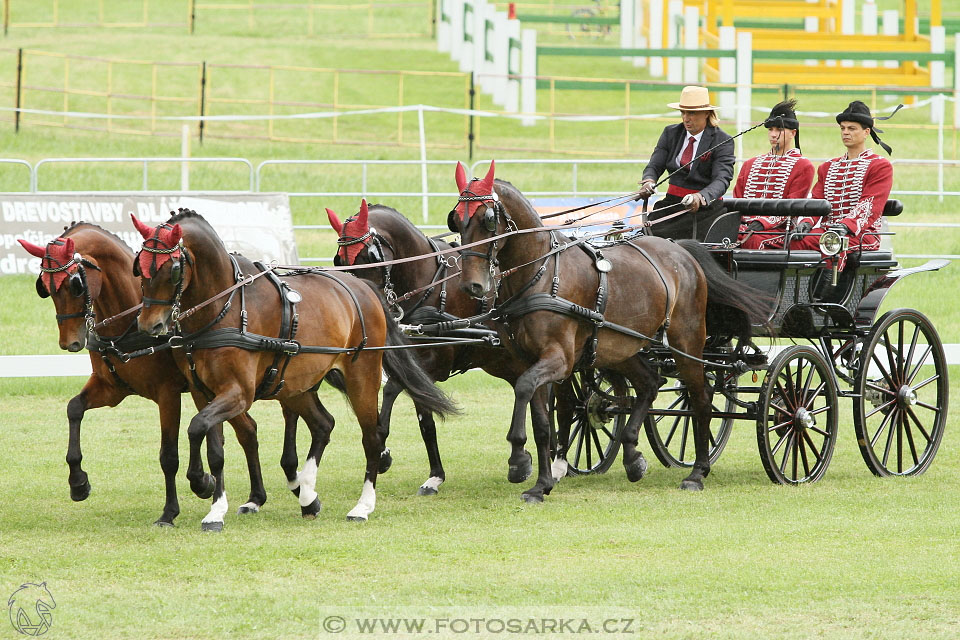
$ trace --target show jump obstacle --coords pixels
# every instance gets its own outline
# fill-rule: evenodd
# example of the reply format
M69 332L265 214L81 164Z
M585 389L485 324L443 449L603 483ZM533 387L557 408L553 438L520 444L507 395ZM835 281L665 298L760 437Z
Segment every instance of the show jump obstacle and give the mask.
M903 0L903 29L898 11L879 12L873 0L621 0L618 20L602 19L619 25L619 46L537 46L537 30L522 27L511 11L497 11L497 5L486 0L438 0L438 50L448 52L463 71L474 72L477 86L508 112L525 114L525 124L532 124L536 113L537 59L544 55L617 57L647 68L650 75L676 84L706 82L729 85L730 89L717 91L724 118L746 122L750 120L751 89L754 84L807 85L824 87L857 85L896 88L947 88L946 66L954 66L953 93L960 87L956 54L947 52L940 0L930 0L929 33L919 33L918 0ZM530 18L527 23L573 21L577 17ZM954 106L960 112L960 99Z

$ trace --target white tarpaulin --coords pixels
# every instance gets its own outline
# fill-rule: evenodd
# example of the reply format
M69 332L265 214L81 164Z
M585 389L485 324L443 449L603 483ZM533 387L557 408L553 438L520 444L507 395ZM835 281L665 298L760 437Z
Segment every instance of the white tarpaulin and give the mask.
M143 241L130 220L130 213L134 213L144 223L155 226L167 220L180 207L191 209L202 215L219 234L228 250L238 252L250 259L289 265L299 264L294 238L288 196L284 194L116 194L49 193L45 194L0 194L0 274L37 274L40 260L27 254L17 242L20 237L42 247L63 232L64 227L78 220L96 224L117 235L136 252Z

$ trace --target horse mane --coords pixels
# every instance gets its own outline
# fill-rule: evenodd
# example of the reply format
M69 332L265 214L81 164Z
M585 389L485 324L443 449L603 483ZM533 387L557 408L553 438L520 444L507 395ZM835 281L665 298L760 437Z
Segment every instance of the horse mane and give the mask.
M415 235L421 235L426 236L406 215L390 206L381 204L372 204L369 208L378 207L388 210L390 212L396 214L396 216L398 223L405 226Z
M545 226L539 215L529 200L524 196L520 190L509 182L498 178L493 182L498 189L498 193L502 196L506 192L516 199L519 204L526 208L528 214L532 216L536 223L536 226Z
M193 210L185 208L178 208L177 213L171 212L171 216L167 221L168 225L189 219L195 219L204 223L208 226L211 226L202 215Z
M77 220L64 227L63 237L67 237L72 232L77 231L81 231L86 228L91 228L101 232L116 243L120 247L128 253L132 255L133 253L129 246L118 236L112 232L96 224L83 221L84 220Z

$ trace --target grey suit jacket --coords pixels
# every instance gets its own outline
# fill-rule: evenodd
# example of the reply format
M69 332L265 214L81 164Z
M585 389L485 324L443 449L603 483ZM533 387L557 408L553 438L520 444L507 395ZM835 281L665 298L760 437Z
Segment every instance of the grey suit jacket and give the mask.
M735 148L730 136L717 127L707 125L697 149L698 155L717 145L709 154L694 161L688 168L678 172L670 178L669 183L688 189L699 191L709 203L722 196L727 190L733 178L735 159ZM683 124L676 124L665 127L647 166L643 173L642 179L658 180L664 171L674 173L679 167L677 159L688 136Z

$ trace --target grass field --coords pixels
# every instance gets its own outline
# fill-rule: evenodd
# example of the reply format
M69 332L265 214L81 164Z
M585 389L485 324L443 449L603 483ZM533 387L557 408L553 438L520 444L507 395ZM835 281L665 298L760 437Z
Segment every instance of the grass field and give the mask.
M597 637L732 638L955 638L960 627L960 435L953 410L937 459L924 476L878 480L863 466L846 402L841 413L841 436L827 477L815 485L792 488L771 485L758 459L754 424L739 422L702 495L678 491L683 472L659 467L641 436L651 468L647 478L630 485L619 462L606 475L564 479L541 507L526 506L506 477L506 430L513 396L508 386L474 371L443 385L464 410L439 428L448 480L434 499L414 495L428 471L412 406L404 397L396 407L390 444L396 464L378 483L378 508L365 526L344 521L360 493L362 456L355 419L340 396L326 389L321 396L339 421L319 472L318 491L325 508L316 522L303 521L278 466L283 426L276 403L255 404L268 502L258 516L235 516L248 491L243 458L233 435L226 433L226 479L231 508L222 535L201 535L199 522L210 506L192 495L185 479L187 437L181 434L180 515L176 530L152 528L164 502L155 405L130 397L117 408L88 412L83 427L84 464L94 489L87 502L71 503L67 484L65 403L82 387L83 378L0 379L0 444L8 453L0 468L0 602L24 582L46 583L57 603L47 638L288 638L351 637L323 632L326 617L428 616L628 618L631 632ZM261 26L250 30L244 13L215 22L201 11L196 36L173 29L12 29L2 47L143 60L373 69L453 71L454 65L426 38L309 37L299 22L281 37ZM663 122L633 123L626 154L621 129L606 125L557 126L558 154L542 153L547 129L482 122L477 157L550 157L574 149L647 157ZM28 121L19 134L0 122L0 156L35 161L44 157L177 156L179 139L44 127ZM52 304L35 296L32 276L0 278L0 355L58 353ZM375 144L337 145L212 137L194 155L250 158L416 158L416 149ZM955 264L941 272L912 276L894 289L880 311L905 305L929 315L945 342L960 342L960 272ZM463 119L436 117L427 121L429 140L454 147L431 149L430 158L451 159L451 166L430 175L430 190L453 189L453 159L466 159ZM932 157L936 132L923 127L928 111L917 109L899 114L885 136L899 158ZM139 186L139 171L70 168L49 174L46 188L129 189ZM899 253L960 253L957 230L901 229L894 243ZM264 190L332 189L349 183L350 175L299 170L276 177ZM623 101L614 91L567 92L557 109L580 113L615 113ZM908 197L903 221L960 222L956 201ZM557 59L549 73L631 78L640 73L624 63ZM841 149L833 126L804 126L804 149L811 157L837 155ZM224 99L257 94L264 82L257 73L232 73L213 80ZM409 86L409 102L464 104L461 85ZM583 172L583 188L630 190L638 177L625 170ZM193 173L193 184L222 190L246 187L234 172L212 168ZM355 201L294 202L295 222L317 224L324 205L352 213ZM533 182L561 187L569 177L517 169L500 175L520 187ZM332 255L332 233L299 232L301 255ZM932 171L899 166L895 189L934 186ZM836 112L859 93L804 96L805 108ZM650 90L631 103L634 113L658 112L677 92ZM380 83L345 85L357 101L378 105ZM32 83L59 87L62 68L31 67ZM46 4L14 0L14 20L37 20ZM65 19L91 19L91 3L59 0ZM174 167L159 171L151 189L176 189L180 172ZM21 190L23 177L0 165L0 190ZM309 84L288 83L297 100L324 103ZM99 84L98 69L75 69L75 87ZM386 170L372 180L413 185L418 177ZM370 123L343 123L345 135L369 136ZM758 133L744 142L747 156L763 151L764 137ZM407 16L397 13L386 27L412 33ZM129 93L144 91L141 77L130 71ZM960 173L950 168L946 188L960 190ZM953 396L960 390L960 367L950 368ZM86 96L75 107L96 110L104 104ZM430 221L441 224L447 208L437 202ZM33 92L34 104L60 108L60 104ZM404 136L415 136L416 117L404 119ZM182 20L179 2L176 7L156 20ZM18 635L0 619L0 639ZM944 2L944 15L960 11L960 2ZM171 79L192 90L195 76ZM0 51L0 69L9 69L10 53ZM9 104L9 88L0 87L0 104ZM234 106L252 114L258 105ZM194 412L184 403L184 424ZM138 3L123 0L121 13Z

